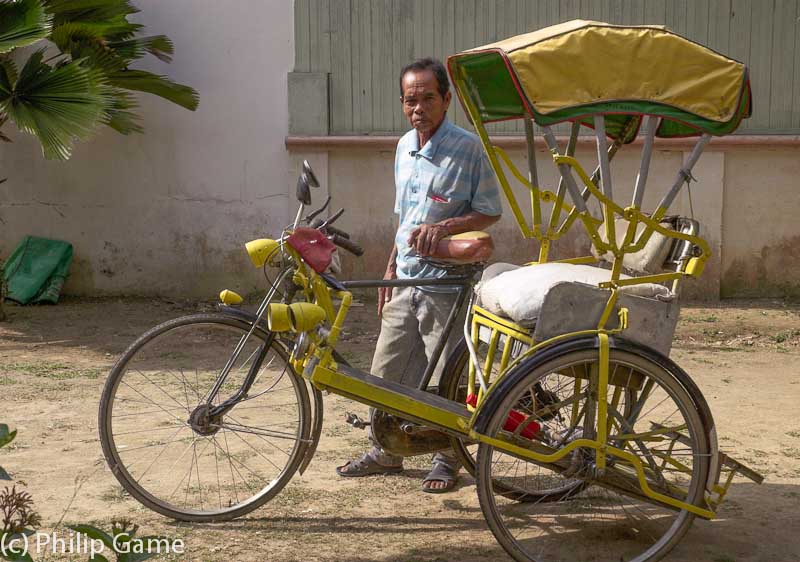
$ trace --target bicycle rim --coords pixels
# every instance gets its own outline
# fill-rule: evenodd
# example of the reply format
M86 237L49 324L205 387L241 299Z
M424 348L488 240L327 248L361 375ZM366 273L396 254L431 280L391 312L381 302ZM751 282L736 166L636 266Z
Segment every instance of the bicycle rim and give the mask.
M114 367L104 389L99 416L99 425L104 453L113 473L129 493L146 506L166 516L189 521L210 521L235 518L261 506L281 490L298 468L310 439L310 405L304 381L291 371L284 348L273 340L267 348L266 334L258 330L247 341L213 403L217 404L236 393L253 363L261 360L254 383L245 398L221 417L209 418L205 399L233 351L250 327L247 323L220 314L202 314L172 320L154 328L137 340Z
M512 487L504 487L503 482L495 482L494 489L496 493L504 494L507 498L522 502L544 501L559 501L577 493L584 486L583 481L576 479L566 479L543 467L529 466L527 486L523 489ZM439 391L443 397L464 404L467 398L468 370L470 358L466 344L462 339L456 347L450 357L443 373ZM479 446L477 442L452 436L451 445L458 459L470 475L477 478L476 459ZM486 344L480 343L476 350L481 364L485 366ZM500 376L499 367L499 359L495 359L490 376L493 381Z
M694 516L643 497L632 464L611 456L605 474L595 471L593 451L578 449L556 465L546 465L554 478L581 479L585 486L563 501L519 503L507 500L505 489L538 491L541 467L482 443L478 453L478 494L487 522L501 545L517 560L525 562L580 561L655 561L674 547L690 526ZM608 393L609 415L608 443L634 454L644 463L647 482L653 489L694 505L701 502L710 459L707 437L691 396L665 368L633 353L612 349ZM593 434L597 426L586 418L591 371L597 368L597 349L570 351L524 373L525 363L507 375L519 379L492 415L488 428L488 434L507 438L522 446L527 439L512 436L502 428L512 410L538 420L543 429L535 440L527 440L527 447L537 445L553 451L575 439ZM536 383L559 396L557 412L532 405L531 393ZM536 477L527 474L532 469Z

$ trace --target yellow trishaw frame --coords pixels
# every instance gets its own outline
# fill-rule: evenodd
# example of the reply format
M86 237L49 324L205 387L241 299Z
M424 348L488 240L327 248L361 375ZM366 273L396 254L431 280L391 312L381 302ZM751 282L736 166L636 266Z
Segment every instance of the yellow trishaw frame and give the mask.
M331 289L289 246L285 247L297 265L293 281L305 291L307 299L322 306L331 328L324 335L309 333L312 343L307 353L293 359L294 365L313 385L477 441L536 463L554 463L579 448L594 449L597 469L605 468L610 454L631 466L643 495L652 500L711 520L714 510L726 494L737 468L733 467L724 485L718 485L721 468L712 462L703 505L692 505L650 488L644 465L636 455L607 443L610 336L626 330L628 308L619 308L617 328L608 328L621 287L644 283L671 283L675 293L682 278L700 276L711 253L708 243L700 236L669 229L660 224L679 191L692 177L690 172L713 134L728 134L750 111L749 84L744 66L655 26L626 27L590 22L570 22L560 26L516 38L450 57L448 65L456 92L477 133L523 237L540 241L537 264L549 261L552 244L577 224L582 224L598 255L613 255L609 279L598 286L609 291L607 302L595 329L572 331L536 343L527 329L476 306L472 309L472 344L477 345L481 327L490 329L485 369L470 362L469 391L477 396L477 403L461 412L421 395L384 388L358 376L336 362L333 352L352 300L350 291ZM619 111L626 99L594 100L560 110L539 111L524 89L520 65L535 63L536 48L551 39L568 45L571 34L583 34L586 42L597 29L616 36L621 43L668 39L675 50L690 49L728 82L724 99L715 108L710 97L698 105L676 106L680 99L635 99L647 110ZM504 374L525 359L550 346L569 340L589 336L598 341L597 439L579 438L552 452L535 451L482 433L474 428L488 397L495 392ZM501 118L523 118L528 146L529 173L527 178L515 167L507 154L492 143L484 123L494 120L465 65L460 64L484 53L495 53L506 66L510 80L518 90L521 112ZM655 137L687 135L701 136L668 191L651 215L642 211L641 205ZM641 251L654 233L690 244L696 251L684 255L674 271L623 279L623 257ZM609 163L622 144L633 141L640 129L645 130L642 160L631 205L622 207L613 198ZM544 139L561 176L556 192L539 187L535 161L534 122L543 128ZM574 157L580 126L594 128L597 144L598 167L590 176ZM532 225L525 218L502 164L529 191ZM563 153L550 125L560 120L572 122L571 134ZM488 375L502 335L506 338L500 361L501 375L490 381ZM602 210L602 218L593 216L585 203L590 196L596 198ZM509 350L513 340L525 344L529 349L512 360ZM663 427L647 432L654 437L679 433L681 428ZM672 458L660 459L676 470L690 472L689 468ZM511 63L509 47L517 51L528 48L527 55ZM562 260L571 263L595 263L597 258L590 256ZM616 231L619 218L628 223L620 243ZM549 220L543 221L542 203L553 204ZM695 90L709 86L703 76L695 76ZM573 173L577 175L584 187L579 189ZM337 309L330 297L341 299ZM565 203L567 192L573 203Z

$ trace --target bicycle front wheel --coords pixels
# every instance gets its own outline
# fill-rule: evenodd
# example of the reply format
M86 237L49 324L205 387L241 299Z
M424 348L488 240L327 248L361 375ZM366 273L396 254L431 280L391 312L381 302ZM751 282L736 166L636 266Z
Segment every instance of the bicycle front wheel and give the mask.
M292 371L284 347L261 330L256 330L248 340L243 339L251 327L247 322L221 314L199 314L171 320L148 331L131 346L113 368L104 388L99 413L100 437L106 460L121 485L142 504L168 517L186 521L225 521L245 514L269 501L286 485L301 463L310 439L310 403L305 382ZM253 383L236 406L220 416L208 416L207 397L240 341L245 343L212 404L216 405L237 393L250 370L255 374Z
M553 464L536 464L483 443L478 449L478 490L481 507L493 534L512 557L521 562L541 562L593 560L651 562L662 558L686 534L694 515L647 497L640 488L634 465L624 458L608 455L605 470L597 470L594 449L578 449ZM701 505L710 463L710 452L707 432L692 396L670 369L677 369L665 359L660 363L634 352L612 346L607 397L607 443L636 456L644 466L646 483L652 490L688 504ZM486 427L486 434L548 455L576 439L593 437L597 431L597 395L598 349L570 349L545 361L527 360L508 374L509 386L495 408ZM571 483L578 479L583 483L573 496L562 501L521 503L508 500L508 489L540 493L541 470L548 469L552 478ZM541 429L533 439L510 433L504 426L511 416L534 420ZM547 405L536 399L538 386L558 399Z

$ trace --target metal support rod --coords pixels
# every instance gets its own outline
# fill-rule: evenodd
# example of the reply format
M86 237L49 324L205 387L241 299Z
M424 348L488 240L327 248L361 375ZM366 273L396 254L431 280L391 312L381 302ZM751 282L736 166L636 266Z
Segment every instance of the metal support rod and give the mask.
M600 171L601 190L606 197L613 200L612 180L610 170L608 155L608 142L607 140L604 115L598 113L593 116L597 150L598 164Z
M527 142L527 152L529 171L528 179L534 188L538 188L538 173L536 161L534 129L532 120L528 118L524 119L525 134Z
M578 138L580 131L580 126L581 126L579 122L571 122L571 129L566 150L566 156L574 157L577 145Z
M345 289L359 289L389 287L395 288L402 287L441 286L466 286L470 284L473 277L468 275L459 275L455 276L448 276L440 278L436 278L379 280L356 280L342 281L341 284Z
M532 119L526 117L523 121L524 125L527 144L527 155L529 172L528 179L532 188L530 195L533 224L534 231L538 230L541 224L541 206L539 189L538 174L536 163L535 144L534 132Z
M633 206L639 210L642 204L652 155L655 135L658 125L658 119L652 116L645 116L646 121L644 128L645 133L640 165L635 184L633 199Z
M421 390L426 390L431 380L437 366L443 350L449 338L454 323L460 311L463 307L468 294L472 292L468 287L461 286L459 290L458 296L450 311L445 325L439 337L435 347L432 353L422 379L417 387Z
M692 151L680 169L674 182L672 187L659 204L656 212L661 211L663 214L669 208L683 185L688 179L692 179L691 172L693 168L703 151L705 147L711 139L711 135L706 133L699 138Z
M586 203L582 197L574 178L570 166L566 164L559 164L558 166L561 176L566 183L567 189L577 210L582 213L587 211ZM543 127L544 133L545 141L551 151L555 154L559 154L559 148L554 133L550 127Z
M565 193L565 185L564 178L560 176L556 196L556 202L552 208L549 228L554 229L557 225L562 210L561 205L564 199ZM580 130L580 122L573 122L566 150L567 156L574 156L577 145L578 138ZM582 194L585 201L587 197Z

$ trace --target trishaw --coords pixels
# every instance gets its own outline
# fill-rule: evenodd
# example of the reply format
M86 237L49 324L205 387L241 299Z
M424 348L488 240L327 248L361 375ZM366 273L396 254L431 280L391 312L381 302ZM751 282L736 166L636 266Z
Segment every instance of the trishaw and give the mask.
M393 451L410 454L452 445L476 481L481 510L499 543L515 560L658 560L678 543L696 516L711 520L737 474L761 483L762 477L718 450L713 416L697 385L668 355L678 315L678 293L685 278L699 277L711 253L695 219L668 215L669 207L692 177L692 169L711 137L732 133L751 109L747 69L741 64L657 26L616 26L598 22L572 21L450 56L448 67L456 92L483 145L523 236L539 240L539 259L526 265L494 264L485 269L486 252L434 258L449 274L435 280L339 281L330 270L335 245L360 255L360 248L332 224L343 211L321 218L327 205L303 218L316 178L306 162L298 182L299 209L295 221L277 238L251 241L246 248L255 266L263 268L271 287L255 312L242 307L236 292L223 290L218 312L180 317L153 328L132 344L112 370L102 396L99 425L103 449L112 472L135 499L163 515L186 521L218 521L242 516L269 501L310 462L322 430L322 389L384 411L374 430ZM336 351L355 289L434 284L457 286L460 296L418 389L396 384L351 367ZM699 137L670 186L650 213L642 210L655 137ZM506 153L491 142L486 123L522 118L528 143L528 171L520 172ZM614 196L610 162L620 148L641 136L641 163L627 207ZM551 246L567 233L582 227L592 245L592 255L551 261ZM552 191L538 185L534 124L540 129L561 179ZM448 359L437 386L429 386L441 350L462 306L468 306L463 340ZM598 167L589 174L574 156L581 127L594 130ZM516 179L530 194L530 223L518 202L508 178ZM488 239L485 233L464 233L446 241L451 247ZM572 124L566 146L560 145L552 127L560 123Z

